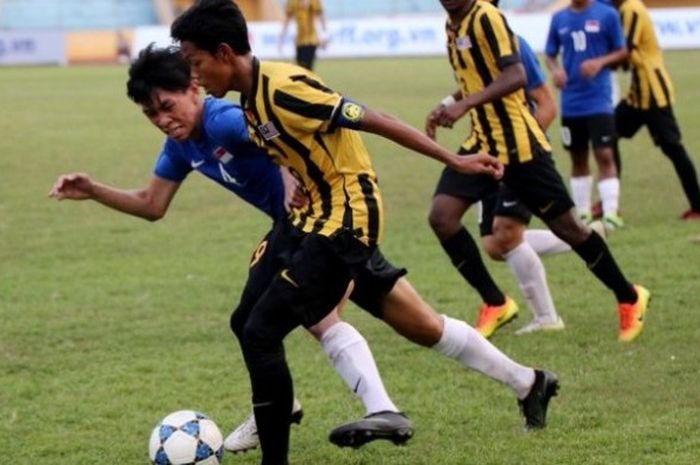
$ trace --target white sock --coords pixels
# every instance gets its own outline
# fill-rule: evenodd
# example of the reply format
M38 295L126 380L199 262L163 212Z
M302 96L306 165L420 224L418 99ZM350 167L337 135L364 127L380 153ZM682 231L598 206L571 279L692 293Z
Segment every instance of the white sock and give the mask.
M463 365L499 381L511 387L519 399L524 398L529 392L535 379L535 374L533 369L516 363L505 355L478 332L463 321L456 320L443 314L444 328L440 341L432 347L444 355L458 361Z
M397 412L398 410L387 394L371 351L364 337L351 325L342 321L335 324L325 331L320 340L321 345L335 369L354 393L362 400L368 414L383 411L392 411Z
M570 183L573 200L579 214L590 214L591 210L591 200L593 181L592 176L588 175L589 176L573 177L570 178Z
M528 243L524 241L512 250L505 254L504 258L515 275L535 319L542 322L553 323L559 319L549 290L544 267L539 257Z
M524 239L539 256L544 256L571 251L571 246L559 238L549 230L545 229L537 230L529 230L529 229L524 232Z
M597 185L602 205L604 215L613 214L617 214L619 206L620 186L619 178L613 177L600 180Z

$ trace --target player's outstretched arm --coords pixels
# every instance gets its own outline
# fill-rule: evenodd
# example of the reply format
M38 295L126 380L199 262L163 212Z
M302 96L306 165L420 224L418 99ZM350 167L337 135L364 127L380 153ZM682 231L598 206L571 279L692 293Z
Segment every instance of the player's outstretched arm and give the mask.
M486 174L499 179L503 173L503 166L496 158L485 154L479 154L471 156L460 156L449 151L415 128L390 115L366 108L359 127L364 131L376 134L391 140L407 148L439 161L462 173L469 174Z
M59 200L82 200L91 199L116 210L152 221L156 221L164 216L172 199L179 188L179 183L154 176L146 187L129 190L115 188L92 180L88 174L79 172L60 175L49 192L49 197Z

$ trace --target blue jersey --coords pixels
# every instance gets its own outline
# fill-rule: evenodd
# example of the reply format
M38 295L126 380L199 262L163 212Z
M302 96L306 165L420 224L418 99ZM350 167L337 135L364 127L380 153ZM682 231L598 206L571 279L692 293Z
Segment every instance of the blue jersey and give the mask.
M525 68L527 81L525 87L528 92L535 88L539 87L545 83L545 78L537 56L527 42L522 37L518 36L521 60Z
M597 114L609 114L613 112L612 99L611 70L605 67L598 75L591 79L584 78L580 72L581 63L586 60L602 56L625 47L625 41L620 19L616 9L594 0L585 10L576 12L569 8L562 9L554 15L551 22L545 50L547 56L556 57L561 50L563 66L568 76L567 84L562 91L562 117L587 116Z
M614 7L613 1L611 0L596 0L599 2L608 5L612 7Z
M284 188L279 167L260 149L250 141L244 117L240 107L227 101L209 97L205 99L202 120L202 135L200 139L180 142L167 138L161 153L155 165L154 172L159 177L179 183L193 170L198 171L275 219L286 215L284 207Z

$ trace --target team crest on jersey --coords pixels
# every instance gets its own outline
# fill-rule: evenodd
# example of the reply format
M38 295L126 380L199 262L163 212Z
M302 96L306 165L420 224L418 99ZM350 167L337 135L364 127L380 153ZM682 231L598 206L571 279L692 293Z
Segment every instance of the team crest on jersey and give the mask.
M585 31L591 33L599 33L600 31L600 22L597 20L588 20L585 22L584 29Z
M466 50L472 48L472 44L471 40L469 36L464 36L460 37L456 37L456 46L458 50Z
M269 123L263 124L258 126L258 130L261 136L267 141L279 136L280 134L278 130L272 121L267 122Z
M364 112L363 108L359 105L353 102L346 102L342 107L342 114L345 119L353 123L358 123L362 119Z
M224 163L225 164L232 160L233 159L233 155L227 151L226 150L225 148L220 146L221 147L217 147L214 151L214 156L218 159L220 163Z

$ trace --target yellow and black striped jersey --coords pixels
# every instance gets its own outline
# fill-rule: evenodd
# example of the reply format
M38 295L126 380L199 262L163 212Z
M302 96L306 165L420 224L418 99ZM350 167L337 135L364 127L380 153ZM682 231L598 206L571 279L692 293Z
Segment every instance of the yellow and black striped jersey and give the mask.
M520 62L517 37L513 34L501 12L489 2L477 0L459 24L452 24L448 18L446 25L448 56L463 95L482 91L499 76L503 68ZM504 164L529 161L534 155L552 152L546 136L535 119L528 105L524 87L508 95L469 110L473 131L461 147L469 152L484 152L498 157Z
M292 214L293 224L301 230L331 236L342 228L351 229L361 241L368 245L379 244L383 234L383 203L370 157L357 131L337 126L339 112L358 107L354 104L348 106L342 95L326 87L314 73L297 66L283 63L263 62L254 59L254 84L250 95L241 97L241 103L248 125L251 138L268 152L278 164L288 167L307 191L310 201L307 207Z
M321 0L287 0L286 10L287 16L295 18L297 27L296 46L314 45L318 45L319 41L316 29L316 16L323 12Z
M645 5L639 0L626 0L619 7L628 49L630 53L630 61L632 69L632 76L630 88L626 101L633 107L641 109L648 109L652 107L666 107L672 104L674 99L674 91L672 82L664 63L662 54L656 35L653 22Z

